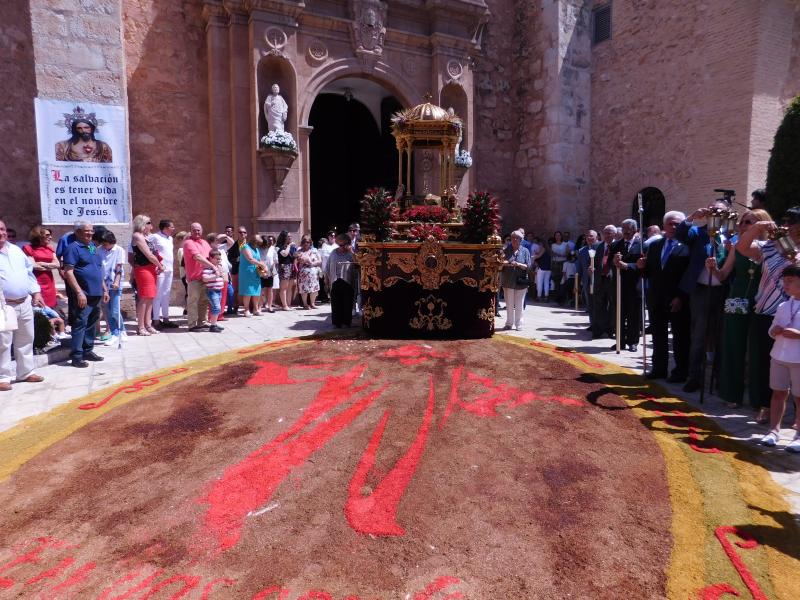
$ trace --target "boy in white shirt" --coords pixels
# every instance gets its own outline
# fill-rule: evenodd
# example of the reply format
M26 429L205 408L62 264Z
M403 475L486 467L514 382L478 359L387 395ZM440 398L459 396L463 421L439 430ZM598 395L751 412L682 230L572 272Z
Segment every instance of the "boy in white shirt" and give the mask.
M795 427L800 426L800 375L800 265L791 265L784 268L781 275L785 292L791 299L780 304L774 317L772 325L769 330L769 334L775 341L771 352L770 373L770 386L772 393L770 404L770 431L762 438L761 443L766 446L775 446L779 439L780 429L790 389L795 401ZM792 452L800 452L800 428L785 450Z
M202 280L205 285L209 303L210 323L209 332L218 333L225 329L217 325L217 321L221 311L221 299L224 282L222 275L218 274L216 270L209 267L205 267L202 272ZM221 267L221 252L217 249L212 249L207 258L214 267Z
M124 324L121 319L120 300L122 293L122 282L124 278L124 268L127 261L126 251L116 243L116 238L113 232L107 230L103 234L101 240L101 246L98 252L102 261L102 274L109 296L109 300L105 307L109 332L111 336L107 343L110 347L119 347L120 337L124 332Z

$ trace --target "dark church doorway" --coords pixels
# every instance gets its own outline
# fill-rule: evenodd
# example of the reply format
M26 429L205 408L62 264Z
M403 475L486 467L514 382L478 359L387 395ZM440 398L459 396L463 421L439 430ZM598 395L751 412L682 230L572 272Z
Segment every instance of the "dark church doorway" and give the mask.
M311 232L315 241L331 229L344 233L350 223L358 221L362 196L368 188L382 186L394 192L398 184L397 176L398 154L391 132L391 115L403 108L398 100L377 84L366 80L339 80L323 90L316 98L310 112L309 123L313 128L310 138L310 160Z
M643 206L643 221L642 225L645 229L652 225L657 225L661 227L663 223L663 217L666 211L664 194L657 187L645 187L637 193L642 194ZM632 210L632 218L639 222L638 199L638 195L633 199Z

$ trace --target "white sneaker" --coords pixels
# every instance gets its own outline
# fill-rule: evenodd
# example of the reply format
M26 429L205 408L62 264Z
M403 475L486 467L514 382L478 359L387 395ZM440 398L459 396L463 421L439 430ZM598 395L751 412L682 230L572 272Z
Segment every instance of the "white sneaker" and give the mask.
M113 335L109 338L109 339L107 343L108 347L115 348L119 346L120 340L119 336Z
M775 431L770 431L761 439L760 444L768 447L772 447L776 446L779 440L779 433Z
M246 317L251 317L252 315L249 311L245 311L243 316Z
M794 439L787 445L785 449L790 452L796 453L800 453L800 432L795 434Z

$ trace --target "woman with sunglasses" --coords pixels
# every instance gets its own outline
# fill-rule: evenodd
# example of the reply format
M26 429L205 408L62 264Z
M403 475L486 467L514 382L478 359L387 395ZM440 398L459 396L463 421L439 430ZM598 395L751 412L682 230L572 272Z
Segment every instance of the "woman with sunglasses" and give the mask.
M307 234L302 236L300 249L296 255L298 271L298 282L299 292L304 309L317 309L315 302L319 291L319 270L322 262L320 253L313 245L311 236Z
M239 275L239 293L242 299L245 317L260 316L261 279L259 274L265 269L257 243L249 241L246 230L239 228L240 237L239 242L240 252Z
M292 243L292 236L284 230L279 233L276 244L278 263L278 274L280 286L279 290L279 294L282 310L287 311L291 309L291 303L294 298L293 288L295 281L295 255L297 250L296 246Z
M147 336L160 333L152 325L152 304L157 292L157 276L164 270L154 243L149 237L153 229L150 217L143 215L137 215L133 221L133 233L131 242L133 249L133 276L136 284L137 296L137 329L138 335Z
M262 309L271 314L275 312L273 307L274 299L274 291L279 285L277 274L277 267L278 263L277 259L276 240L274 236L270 235L262 236L262 242L260 249L262 259L266 267L265 277L261 277L262 289Z
M721 282L730 280L729 294L725 300L722 333L719 393L731 408L742 406L745 384L747 343L755 297L761 276L761 265L735 249L729 252L722 268L717 268L716 259L709 258L706 265ZM738 231L739 235L744 235L757 221L768 221L772 219L766 211L759 209L746 211L739 220ZM758 419L766 418L766 408L762 407Z
M33 268L36 279L41 288L41 295L46 306L55 309L57 305L57 297L53 271L58 269L60 265L50 244L52 236L48 237L45 229L40 224L31 229L28 237L30 244L22 247L23 252L33 260L34 264Z

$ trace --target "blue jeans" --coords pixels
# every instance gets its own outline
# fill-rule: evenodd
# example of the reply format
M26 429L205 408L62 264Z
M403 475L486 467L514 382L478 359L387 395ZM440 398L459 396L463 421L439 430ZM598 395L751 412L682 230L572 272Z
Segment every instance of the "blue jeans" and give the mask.
M100 319L100 303L102 300L102 296L86 296L87 304L83 309L79 308L76 300L73 310L71 349L70 357L74 360L82 360L85 353L92 352L94 347L96 328Z
M209 303L210 312L212 316L216 316L220 314L221 310L221 298L222 290L211 290L207 290L207 295Z
M117 336L121 333L122 324L120 310L120 300L122 292L121 289L114 290L109 287L109 301L105 307L107 312L110 332L112 336Z

